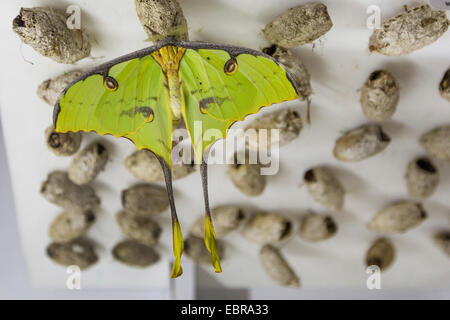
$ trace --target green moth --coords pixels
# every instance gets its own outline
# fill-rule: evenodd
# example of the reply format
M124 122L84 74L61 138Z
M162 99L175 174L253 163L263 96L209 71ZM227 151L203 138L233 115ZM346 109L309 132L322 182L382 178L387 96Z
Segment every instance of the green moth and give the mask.
M216 272L221 272L214 230L209 209L207 185L207 167L203 157L205 150L215 142L216 138L205 139L193 135L194 125L200 123L202 132L212 129L219 130L224 138L228 128L235 122L244 119L247 115L257 113L261 107L298 98L297 87L291 75L271 57L259 51L233 46L226 46L200 42L180 42L168 39L160 42L156 45L124 56L101 65L76 80L65 89L54 109L54 124L57 132L94 131L100 135L110 134L116 137L125 137L132 141L138 149L148 149L157 156L163 169L170 202L173 232L173 248L175 259L171 276L176 277L182 274L181 257L183 250L183 240L174 202L171 173L172 129L174 124L183 118L191 139L197 161L200 165L206 209L205 228L205 243L211 255L212 264Z

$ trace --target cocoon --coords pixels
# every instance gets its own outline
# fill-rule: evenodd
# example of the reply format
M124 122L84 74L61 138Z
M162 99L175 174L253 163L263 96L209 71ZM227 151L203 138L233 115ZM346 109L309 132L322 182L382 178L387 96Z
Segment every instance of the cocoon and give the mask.
M261 175L261 170L262 166L258 163L250 163L250 158L248 153L246 149L244 164L239 162L236 154L235 156L233 164L228 165L228 174L235 187L239 190L244 194L248 196L257 196L263 193L267 183L265 175Z
M51 224L49 228L49 236L53 241L58 242L67 242L73 240L82 236L92 225L96 219L95 214L91 211L70 210L62 213L55 218Z
M399 86L395 78L390 72L383 70L373 71L366 81L362 89L361 95L361 99L360 99L363 112L369 120L378 121L386 120L392 117L396 110L400 95L399 92Z
M299 235L302 238L307 241L314 242L325 240L331 237L336 233L338 228L336 223L332 217L328 215L308 214L302 218Z
M408 191L412 198L423 199L428 197L432 195L436 189L439 183L439 173L437 169L433 164L428 158L420 158L412 160L408 165L407 170L405 177Z
M158 262L160 258L159 254L153 247L142 244L134 240L124 240L115 245L112 251L113 257L120 262L129 266L136 267L147 267L154 264Z
M142 180L146 182L164 182L164 175L159 161L156 157L151 151L143 149L135 152L126 158L125 162L125 166L130 173L137 178ZM180 179L190 174L195 171L195 164L184 164L172 163L172 179L175 180Z
M53 171L48 175L47 180L42 183L40 191L41 195L50 202L69 210L84 210L82 211L94 210L99 206L100 200L91 186L80 186L73 183L68 177L67 173L62 171Z
M383 22L380 29L376 29L370 38L369 47L370 51L375 51L381 54L391 56L402 56L422 48L436 41L447 31L449 23L445 11L433 11L429 5L422 5L402 12L396 16Z
M285 48L289 48L310 43L322 36L332 28L333 24L328 12L327 7L321 3L308 3L292 8L291 8L271 21L263 30L265 37L272 43Z
M162 232L162 228L157 222L152 219L148 217L136 216L127 212L126 210L121 210L116 216L116 220L122 232L127 236L133 239L146 245L155 245L158 241Z
M441 82L440 81L439 91L442 97L448 101L450 102L450 69L448 70L447 70Z
M279 250L274 247L270 245L264 245L261 249L259 254L259 258L264 269L268 276L276 283L281 286L286 287L291 287L296 288L300 287L300 279L279 251Z
M40 84L37 90L37 95L44 101L48 104L53 107L55 106L61 94L66 88L70 84L83 74L83 72L79 70L73 70L60 75L54 78L48 79Z
M286 145L298 137L303 127L302 119L298 112L290 109L285 109L273 112L269 114L261 116L252 121L246 128L246 132L254 128L257 139L247 139L248 148L253 151L257 151L261 149L271 150L272 142L277 143L279 147ZM273 139L271 132L272 129L278 130L278 139ZM263 138L268 143L260 145L260 142ZM261 129L266 130L262 133Z
M139 184L122 191L122 203L125 210L132 214L139 216L148 217L165 211L169 206L169 201L167 191L160 186L148 184Z
M338 211L342 210L344 203L345 191L339 180L338 180L327 167L319 166L307 170L304 175L304 182L307 188L309 194L314 200L331 210Z
M427 216L421 204L411 201L402 201L386 207L377 213L369 223L368 228L373 231L380 233L387 234L403 233L412 228L420 224Z
M427 153L433 158L444 161L450 161L450 125L444 125L433 129L422 135L420 139L420 143Z
M388 239L384 238L380 238L373 242L373 243L368 250L366 254L366 265L368 266L375 265L379 267L381 271L386 270L392 263L395 257L395 250L393 244Z
M293 228L292 223L289 219L278 213L272 212L274 213L258 213L249 218L243 229L243 235L247 240L258 243L264 244L281 242L289 237L292 233Z
M56 132L54 127L50 126L45 130L45 134L46 144L49 150L53 153L58 156L70 156L74 154L79 150L82 140L82 136L80 132L70 132L64 133Z
M78 266L82 270L87 269L98 261L98 257L95 252L93 243L89 240L84 238L79 238L72 241L63 243L55 242L49 244L46 250L47 256L54 262L63 266L69 266L74 265Z
M35 50L42 55L50 58L59 63L72 64L90 55L91 45L86 35L82 30L76 29L69 29L67 26L67 18L62 14L53 9L34 7L36 8L21 8L18 16L13 20L12 29L21 39L26 44L30 45Z
M444 231L440 231L434 234L433 239L434 237L435 242L443 251L445 253L450 257L450 231L446 230L442 230Z
M389 144L391 140L389 136L382 130L381 126L374 124L367 124L348 131L341 137L337 140L333 152L334 156L339 160L346 162L354 162L361 161L382 152Z
M177 0L135 0L136 11L139 19L150 41L158 41L170 37L180 41L189 41L187 22L180 5Z
M108 160L108 151L103 144L99 143L92 143L74 157L68 169L68 175L71 180L75 183L79 185L84 185L89 183L93 181L100 171L104 169Z

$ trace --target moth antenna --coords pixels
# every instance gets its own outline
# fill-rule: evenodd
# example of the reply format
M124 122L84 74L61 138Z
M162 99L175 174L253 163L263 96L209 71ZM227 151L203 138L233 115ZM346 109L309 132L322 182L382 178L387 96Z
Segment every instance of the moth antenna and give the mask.
M205 218L205 231L204 238L205 244L207 248L211 255L211 262L213 266L216 273L221 273L222 271L220 264L220 260L218 256L218 252L216 238L211 216L209 204L208 190L207 173L207 164L203 158L200 168L200 171L202 179L202 184L204 196L205 208L206 215Z
M175 259L172 270L171 278L175 278L181 275L183 272L181 265L181 257L184 249L184 245L183 238L180 226L178 219L174 200L172 184L172 177L171 170L169 166L163 158L157 156L163 170L170 205L172 222L173 236L173 251Z

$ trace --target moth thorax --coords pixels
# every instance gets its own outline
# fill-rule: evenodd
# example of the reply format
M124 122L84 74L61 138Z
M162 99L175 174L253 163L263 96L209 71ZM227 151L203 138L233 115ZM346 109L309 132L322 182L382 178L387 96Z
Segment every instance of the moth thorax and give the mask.
M179 47L173 46L166 46L152 53L152 55L157 62L162 68L165 74L170 70L174 70L178 71L180 62L186 50L187 49Z

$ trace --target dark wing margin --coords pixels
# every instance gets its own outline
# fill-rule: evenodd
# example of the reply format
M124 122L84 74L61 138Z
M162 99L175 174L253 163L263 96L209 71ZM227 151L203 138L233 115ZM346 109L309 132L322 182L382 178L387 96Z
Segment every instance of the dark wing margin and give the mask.
M223 50L229 53L233 58L241 54L250 54L256 56L262 56L272 60L278 64L280 64L277 60L261 51L256 50L243 47L228 45L222 45L213 43L196 41L191 42L189 41L178 41L171 39L160 41L157 45L156 45L145 48L117 58L100 65L94 68L81 76L68 85L66 89L61 94L62 97L70 87L78 81L83 80L92 75L95 74L107 75L110 68L117 64L130 60L144 57L166 46L176 46L188 49L212 49ZM58 117L60 111L59 100L54 107L53 116L53 123L55 127ZM293 86L297 93L299 93L298 86L290 72L286 70L287 77Z

